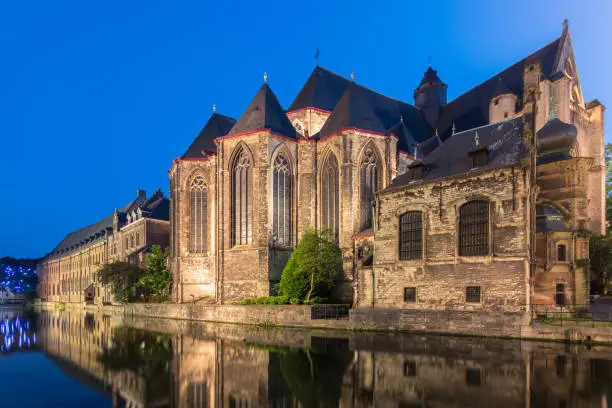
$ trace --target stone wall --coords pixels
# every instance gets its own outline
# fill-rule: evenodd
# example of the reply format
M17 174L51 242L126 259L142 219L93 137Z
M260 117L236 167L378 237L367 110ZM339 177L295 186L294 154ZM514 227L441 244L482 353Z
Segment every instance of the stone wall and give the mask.
M473 309L504 307L524 308L529 302L529 279L527 259L528 250L527 201L527 172L518 166L484 171L467 176L416 185L380 194L378 202L378 228L374 241L374 271L366 271L359 277L362 287L370 289L370 281L374 278L374 288L360 292L359 306L372 306L372 296L377 307L413 308L420 309L454 307ZM458 215L460 206L473 199L487 200L490 204L489 221L489 254L485 256L461 257L458 251ZM422 259L399 260L399 217L407 211L418 211L422 213L423 236L423 248ZM479 286L481 290L481 302L466 304L466 286ZM416 302L404 302L404 290L407 286L416 288Z

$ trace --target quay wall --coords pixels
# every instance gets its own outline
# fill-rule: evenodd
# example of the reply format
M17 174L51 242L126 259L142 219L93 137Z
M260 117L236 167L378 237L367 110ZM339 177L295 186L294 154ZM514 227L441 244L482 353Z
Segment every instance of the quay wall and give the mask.
M349 319L311 319L311 306L305 305L266 306L262 305L208 305L186 304L148 304L144 303L102 306L68 303L61 306L66 308L100 312L104 314L121 316L124 322L130 326L161 331L187 334L195 329L189 322L212 322L259 326L264 327L290 327L326 330L326 337L332 334L329 330L348 330L368 332L373 331L429 333L436 334L542 340L549 341L588 342L612 344L612 325L591 327L566 325L562 326L531 324L529 313L504 311L426 310L383 308L356 308L350 310ZM39 305L47 310L59 307L52 302L44 302Z

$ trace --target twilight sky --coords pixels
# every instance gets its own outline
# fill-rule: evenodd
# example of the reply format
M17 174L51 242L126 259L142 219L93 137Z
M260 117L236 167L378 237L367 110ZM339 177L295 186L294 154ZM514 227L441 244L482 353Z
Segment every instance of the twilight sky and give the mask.
M167 172L174 158L181 155L211 115L211 106L216 103L218 112L238 118L261 85L264 70L269 74L268 82L286 108L314 68L314 52L319 46L321 66L348 77L353 69L358 82L387 95L412 103L412 94L427 67L428 57L448 88L449 101L561 35L563 19L568 17L585 99L597 98L604 104L612 104L612 0L431 1L311 0L305 2L275 1L155 1L9 0L0 2L0 136L0 256L39 257L50 251L68 232L97 221L134 198L138 187L151 193L159 187L168 192ZM607 140L612 140L612 127L608 118Z

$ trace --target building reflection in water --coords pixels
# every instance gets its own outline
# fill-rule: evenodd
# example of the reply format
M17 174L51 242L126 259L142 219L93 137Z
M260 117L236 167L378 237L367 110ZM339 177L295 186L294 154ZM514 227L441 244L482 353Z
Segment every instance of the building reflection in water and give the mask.
M305 407L395 407L399 408L452 407L530 407L560 408L606 407L612 393L612 349L603 347L586 348L559 344L410 335L359 334L303 331L292 329L269 329L232 325L217 325L149 319L128 321L129 326L146 327L149 331L122 326L120 318L68 311L60 312L43 312L38 319L38 345L68 373L81 381L96 385L110 396L115 407L213 407L242 408L265 407L276 408Z

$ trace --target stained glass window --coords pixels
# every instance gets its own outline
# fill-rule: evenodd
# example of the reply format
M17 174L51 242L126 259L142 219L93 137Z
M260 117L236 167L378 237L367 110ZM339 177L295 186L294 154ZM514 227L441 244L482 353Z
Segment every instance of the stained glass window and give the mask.
M249 156L246 151L242 150L236 155L232 170L232 245L246 245L252 243L252 232L251 228L252 208L251 198L252 192L252 170Z
M195 253L201 253L206 251L207 247L207 187L204 178L201 176L196 176L192 182L190 188L190 252Z
M291 175L288 160L281 152L277 156L273 166L273 238L276 244L287 246L291 245L291 218L292 211L291 188Z

